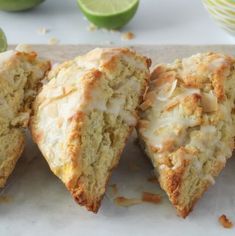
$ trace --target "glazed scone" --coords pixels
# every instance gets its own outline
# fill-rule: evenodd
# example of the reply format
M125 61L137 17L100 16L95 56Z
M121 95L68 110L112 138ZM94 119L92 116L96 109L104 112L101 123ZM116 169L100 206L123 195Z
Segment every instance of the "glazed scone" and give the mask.
M64 183L76 201L80 204L86 206L89 211L97 212L102 198L105 192L105 187L112 170L117 164L128 137L137 122L137 116L136 111L146 87L149 76L149 72L150 60L128 49L122 48L118 48L102 49L98 48L91 51L86 55L77 57L73 60L66 62L53 69L49 74L49 83L45 85L37 97L34 104L34 114L31 120L31 129L33 137L47 161L51 169Z
M161 186L167 193L170 200L177 210L180 216L186 217L192 209L195 203L209 186L214 183L214 177L218 175L225 165L227 159L231 157L234 146L235 125L234 121L235 79L235 62L234 58L220 54L214 53L205 53L195 55L191 57L180 60L176 60L173 64L159 65L155 68L151 74L151 80L148 91L141 106L142 112L140 121L138 125L138 131L142 145L153 164Z
M31 103L36 96L37 91L40 87L41 81L46 73L50 68L50 64L48 61L38 60L36 52L27 52L21 51L23 47L19 47L15 50L11 50L0 54L0 187L4 187L7 179L13 170L17 161L21 154L24 148L24 132L22 128L27 126L29 120Z

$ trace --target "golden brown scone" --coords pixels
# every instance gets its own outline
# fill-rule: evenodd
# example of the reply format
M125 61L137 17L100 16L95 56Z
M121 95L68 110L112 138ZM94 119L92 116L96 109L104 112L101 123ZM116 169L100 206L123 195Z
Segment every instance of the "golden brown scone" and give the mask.
M50 69L50 64L48 61L38 60L36 52L22 52L23 46L0 54L0 187L4 187L7 179L13 170L17 161L21 154L24 148L24 133L22 127L26 127L29 120L31 104L36 95L36 93L40 87L40 82L44 77L45 73Z
M34 114L31 120L31 129L33 137L47 161L52 171L62 180L77 202L93 212L97 212L101 201L105 191L105 187L112 170L117 164L128 137L137 122L137 118L136 109L140 102L149 78L149 72L150 60L128 49L122 48L117 48L103 49L97 48L84 55L62 64L52 70L49 74L49 83L45 85L37 97L34 104Z
M180 60L176 60L173 64L163 65L158 65L151 74L151 80L148 91L143 102L140 106L142 110L141 119L138 125L138 130L141 141L146 152L153 164L160 181L161 187L165 190L168 195L170 200L177 210L180 216L186 217L192 209L195 203L209 186L214 183L214 177L218 175L225 165L227 159L231 157L234 146L235 125L234 121L235 79L235 60L231 57L216 53L204 53L195 55L191 57Z

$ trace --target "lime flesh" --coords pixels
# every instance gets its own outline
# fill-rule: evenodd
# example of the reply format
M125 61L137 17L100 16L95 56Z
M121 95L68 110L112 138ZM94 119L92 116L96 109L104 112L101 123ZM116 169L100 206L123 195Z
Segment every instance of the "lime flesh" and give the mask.
M7 50L7 41L4 33L0 27L0 52L3 52Z
M36 6L43 2L45 0L0 0L0 10L7 11L22 11L27 10Z
M90 22L99 27L104 28L111 29L115 29L120 28L126 24L132 19L136 12L139 4L139 0L85 0L77 0L80 8L82 12Z

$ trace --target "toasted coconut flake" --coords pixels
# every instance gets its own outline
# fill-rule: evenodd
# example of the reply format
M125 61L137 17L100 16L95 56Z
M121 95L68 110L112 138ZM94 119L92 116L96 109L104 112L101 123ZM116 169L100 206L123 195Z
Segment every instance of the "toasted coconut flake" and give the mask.
M149 108L149 107L153 105L156 95L154 91L150 92L148 92L145 97L145 101L139 106L140 109L144 111Z
M232 228L233 227L233 223L228 219L226 215L224 215L224 214L220 216L219 219L219 223L225 228Z
M160 64L156 65L154 69L152 71L150 76L150 80L155 80L159 75L160 74L166 71L166 66L163 64Z
M203 110L206 112L213 112L217 110L218 108L218 103L217 98L214 94L210 93L202 93L201 95L201 99Z
M157 75L155 80L151 81L155 84L155 86L159 88L167 84L168 84L168 85L173 83L176 79L176 72L174 71L164 71L166 72Z
M130 32L126 32L122 34L122 40L132 40L134 37L135 39L135 37L134 33Z
M152 104L152 102L151 101L146 99L139 107L142 111L144 111L148 109Z
M145 98L149 89L149 86L146 86L143 96L144 101L145 99Z
M116 205L120 206L127 207L135 205L143 203L142 202L142 200L141 199L131 198L126 198L122 196L120 196L116 198L115 197L114 201Z
M149 183L150 182L155 184L159 184L159 183L158 179L154 176L150 177L147 179Z
M142 201L146 202L150 202L156 204L160 203L162 198L159 194L155 194L148 192L143 192L142 195Z
M157 96L157 99L160 101L166 101L171 97L173 93L176 88L177 84L177 80L175 80L171 83L168 83L163 86L160 87L160 90Z
M52 64L52 69L53 69L61 64L56 62Z

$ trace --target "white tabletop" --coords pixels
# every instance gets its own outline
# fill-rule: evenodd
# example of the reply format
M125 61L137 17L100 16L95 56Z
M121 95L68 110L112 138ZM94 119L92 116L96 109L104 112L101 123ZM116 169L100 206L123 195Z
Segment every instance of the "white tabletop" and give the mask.
M82 15L77 6L76 0L47 0L42 5L30 11L17 13L12 13L0 12L0 27L4 29L10 44L24 43L43 44L47 44L50 39L54 37L58 39L61 44L110 44L110 42L114 44L233 44L235 40L225 32L216 26L204 8L200 0L141 0L139 8L133 20L121 30L123 32L130 31L134 33L136 37L132 40L128 41L122 41L120 33L105 32L101 30L91 32L87 30L88 23ZM44 27L50 30L46 35L40 35L37 31L40 27Z

